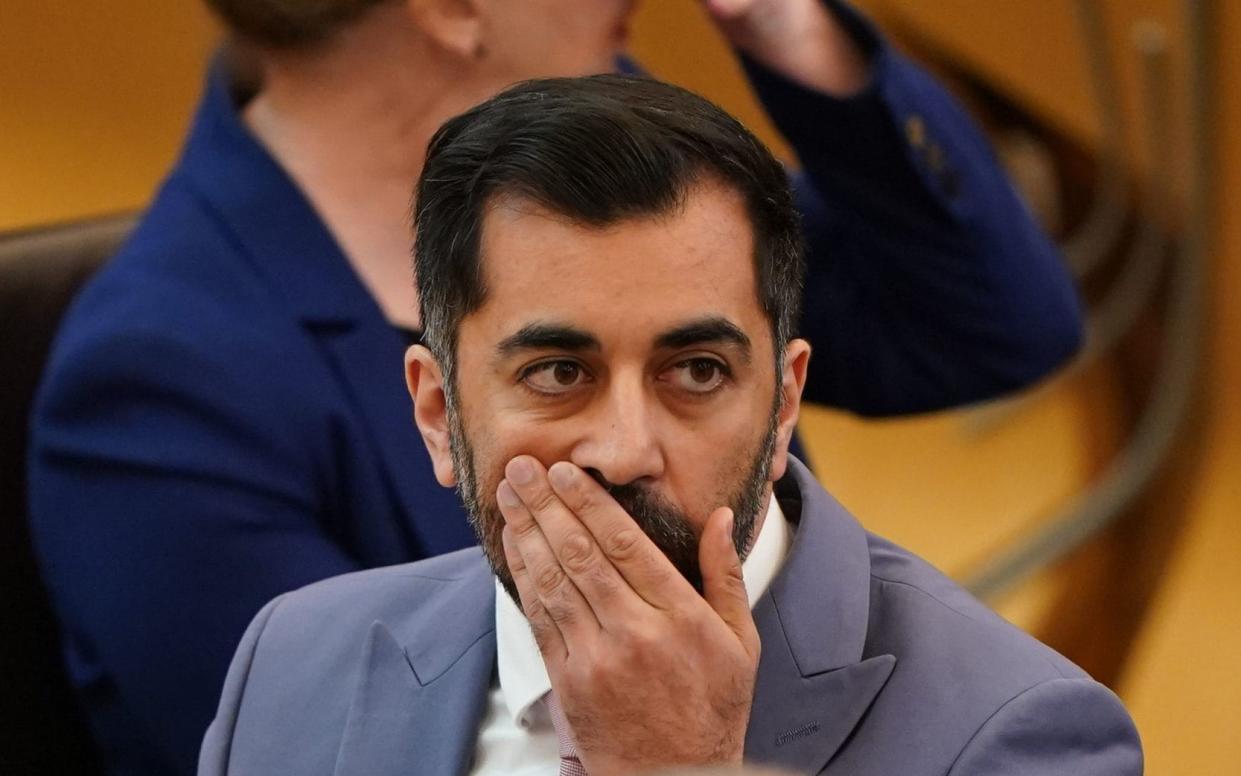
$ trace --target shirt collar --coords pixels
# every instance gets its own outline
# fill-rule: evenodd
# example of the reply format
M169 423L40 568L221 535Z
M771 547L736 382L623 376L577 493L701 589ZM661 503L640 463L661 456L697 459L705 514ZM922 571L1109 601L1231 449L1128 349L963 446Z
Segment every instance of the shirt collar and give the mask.
M539 650L524 615L497 580L496 585L496 615L497 661L499 688L506 707L514 724L525 727L532 706L551 690L551 683ZM791 529L774 495L769 500L768 510L753 546L742 566L743 574L751 607L762 597L783 564L792 540Z

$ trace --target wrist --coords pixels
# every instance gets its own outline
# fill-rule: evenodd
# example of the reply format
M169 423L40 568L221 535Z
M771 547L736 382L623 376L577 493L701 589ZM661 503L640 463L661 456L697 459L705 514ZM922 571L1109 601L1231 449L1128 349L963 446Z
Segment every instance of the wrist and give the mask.
M720 27L733 44L755 62L776 74L807 88L838 98L851 97L865 88L870 77L869 57L864 47L855 39L848 26L820 0L754 0L745 12L732 17L716 16Z
M772 46L771 58L776 61L773 69L790 79L804 86L838 98L850 97L861 91L869 81L870 68L867 57L844 24L819 0L809 0L805 18L796 31L781 45Z

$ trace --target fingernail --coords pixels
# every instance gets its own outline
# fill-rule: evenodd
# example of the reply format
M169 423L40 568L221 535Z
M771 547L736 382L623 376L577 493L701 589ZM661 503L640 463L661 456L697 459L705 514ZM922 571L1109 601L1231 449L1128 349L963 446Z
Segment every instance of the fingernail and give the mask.
M735 515L730 511L725 523L724 537L723 541L726 547L735 550L735 544L733 536L735 521Z
M519 457L511 460L506 468L506 476L509 481L517 485L522 485L527 484L532 480L534 475L533 468L527 458L523 457Z
M508 507L515 507L520 505L520 499L506 479L500 483L497 489L497 500L501 506Z
M567 488L571 483L573 478L573 474L569 464L562 462L558 462L549 469L549 478L554 487L561 488Z

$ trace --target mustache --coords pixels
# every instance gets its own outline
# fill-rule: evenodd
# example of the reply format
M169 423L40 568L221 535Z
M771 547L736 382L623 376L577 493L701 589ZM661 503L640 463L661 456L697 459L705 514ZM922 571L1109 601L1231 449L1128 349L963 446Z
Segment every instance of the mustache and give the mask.
M680 510L672 505L657 492L647 486L636 483L617 484L608 482L596 469L586 469L587 473L606 490L611 497L645 529L644 520L660 523L677 523L689 532L689 524L687 516Z
M672 505L657 492L646 486L635 483L620 484L610 483L595 470L586 470L632 518L639 527L664 554L699 593L703 590L701 573L698 563L698 537L692 529L685 513Z

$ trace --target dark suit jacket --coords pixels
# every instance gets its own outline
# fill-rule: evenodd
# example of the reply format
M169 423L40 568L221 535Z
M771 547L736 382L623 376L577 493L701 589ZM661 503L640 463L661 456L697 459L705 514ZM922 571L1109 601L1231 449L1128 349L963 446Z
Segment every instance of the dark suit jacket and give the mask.
M474 541L455 494L438 486L413 424L402 375L403 336L388 324L306 199L241 123L226 74L216 68L182 157L128 244L81 296L62 327L35 410L30 465L32 532L63 631L67 664L114 774L189 773L237 640L262 603L283 592L346 571L405 562L461 548ZM811 93L750 67L772 113L802 156L798 195L811 247L804 332L815 345L807 398L868 414L916 411L980 399L1032 381L1065 359L1077 346L1079 321L1074 293L1053 249L1013 194L974 126L928 77L859 26L859 39L874 50L875 85L856 99L838 100ZM921 145L909 144L899 126L915 115L926 125ZM927 162L928 142L942 148L943 167Z
M1052 774L1059 776L1137 776L1143 769L1137 732L1117 698L1063 657L1012 627L922 561L868 533L796 461L778 491L784 513L798 524L786 563L754 610L763 648L746 745L747 760L784 766L795 772L871 776L958 776ZM471 549L427 561L347 575L283 595L261 611L249 628L231 665L218 713L204 741L199 776L278 773L384 776L411 773L432 775L468 773L495 663L494 580L480 550Z

